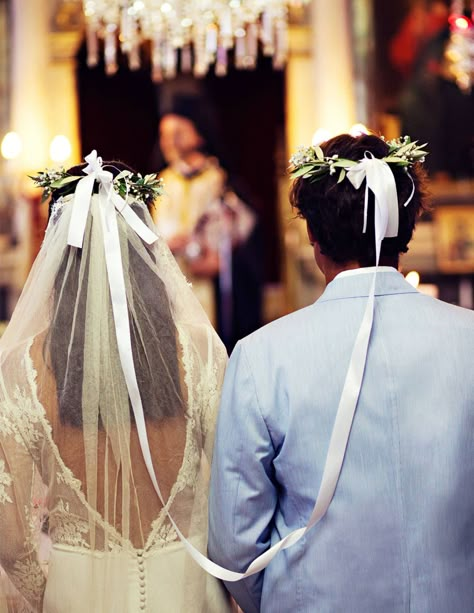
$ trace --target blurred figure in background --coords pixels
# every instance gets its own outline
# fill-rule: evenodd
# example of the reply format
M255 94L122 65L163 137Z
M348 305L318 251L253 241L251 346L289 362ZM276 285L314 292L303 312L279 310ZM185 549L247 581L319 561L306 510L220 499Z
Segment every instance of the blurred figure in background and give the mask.
M178 261L200 301L229 351L239 339L257 329L261 323L261 295L262 277L258 223L256 213L229 182L228 174L222 167L217 157L211 155L212 145L206 131L206 123L199 113L196 100L184 98L173 111L163 115L160 124L160 148L167 165L161 174L165 185L165 193L154 214L156 224Z

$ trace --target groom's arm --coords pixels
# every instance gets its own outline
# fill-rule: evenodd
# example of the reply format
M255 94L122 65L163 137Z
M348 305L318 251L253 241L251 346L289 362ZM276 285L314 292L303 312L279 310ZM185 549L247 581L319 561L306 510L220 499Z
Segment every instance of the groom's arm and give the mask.
M212 560L231 570L244 571L253 560L270 547L272 521L277 503L277 496L273 478L273 463L274 451L271 439L260 409L255 382L243 345L239 343L234 350L227 368L223 388L213 457L210 502L209 554ZM263 572L238 582L225 584L245 613L259 613L263 579Z

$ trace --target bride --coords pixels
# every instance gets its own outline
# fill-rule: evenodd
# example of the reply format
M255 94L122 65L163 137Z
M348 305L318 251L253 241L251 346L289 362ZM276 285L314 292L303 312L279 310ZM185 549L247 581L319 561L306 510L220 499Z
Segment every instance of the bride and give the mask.
M163 188L155 176L141 177L118 163L103 164L94 151L84 165L65 171L39 173L36 180L51 197L50 216L45 238L13 317L0 342L0 564L9 581L0 582L0 610L18 611L122 613L143 611L223 613L231 608L221 584L202 570L185 551L175 528L202 551L206 552L208 479L217 407L227 354L163 240L153 234L154 227L147 206ZM41 531L48 531L52 549L46 566L38 552Z

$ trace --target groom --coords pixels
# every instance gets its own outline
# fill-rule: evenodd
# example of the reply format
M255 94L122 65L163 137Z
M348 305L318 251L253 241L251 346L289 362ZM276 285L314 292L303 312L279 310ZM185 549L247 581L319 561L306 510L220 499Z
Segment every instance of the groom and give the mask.
M407 251L417 218L425 206L422 169L416 159L393 164L389 146L379 137L343 135L327 141L313 159L305 155L292 190L292 204L306 221L317 264L327 279L327 288L315 304L264 327L236 345L226 373L217 432L211 482L209 554L216 563L241 572L260 554L294 530L306 526L319 491L338 405L351 359L351 355L368 300L376 262L374 240L375 198L369 193L366 233L361 232L364 224L364 182L357 190L340 169L339 159L387 158L388 177L382 188L398 199L398 232L382 241L380 265L376 275L374 320L354 418L339 480L327 514L295 545L278 554L264 571L227 586L245 613L365 613L369 612L470 613L474 610L474 382L471 365L474 352L474 313L421 295L397 272L399 255Z

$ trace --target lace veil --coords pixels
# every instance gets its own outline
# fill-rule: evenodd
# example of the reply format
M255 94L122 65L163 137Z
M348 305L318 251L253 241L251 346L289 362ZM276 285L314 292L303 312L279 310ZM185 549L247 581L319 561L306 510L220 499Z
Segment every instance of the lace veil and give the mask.
M91 580L94 584L96 560L115 552L147 555L180 542L163 506L155 492L144 462L119 350L123 330L117 335L104 247L104 225L99 194L91 196L81 249L68 244L75 195L71 194L55 203L42 247L9 325L0 341L0 563L9 578L0 579L0 590L6 585L0 605L16 611L13 601L40 610L44 588L44 566L38 546L40 530L49 532L53 547L73 548L90 556ZM207 539L207 493L213 434L219 393L227 357L223 346L161 237L149 245L138 235L121 213L114 210L120 245L120 261L125 286L132 354L153 464L166 506L182 533L205 554ZM187 586L209 580L188 555L181 568ZM140 200L127 197L129 207L150 231L155 229L147 208ZM102 567L91 592L109 590ZM196 601L188 610L203 610Z

